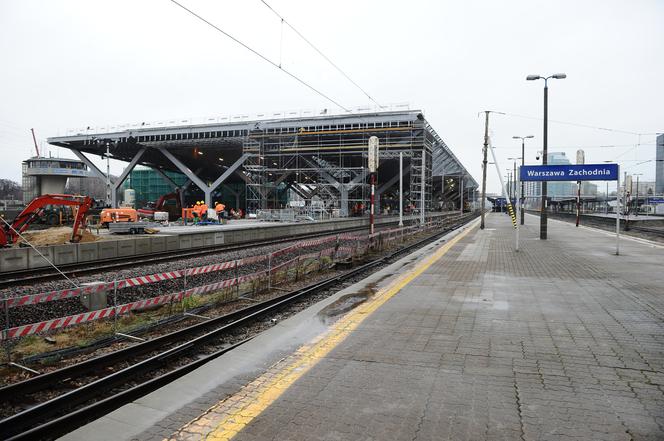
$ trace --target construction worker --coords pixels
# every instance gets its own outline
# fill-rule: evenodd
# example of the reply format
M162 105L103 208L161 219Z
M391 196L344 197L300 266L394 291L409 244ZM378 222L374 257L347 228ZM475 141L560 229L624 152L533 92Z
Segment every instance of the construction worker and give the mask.
M196 201L195 205L192 207L192 211L194 218L194 223L198 223L200 216L200 201Z
M223 223L223 219L225 218L225 206L223 203L215 202L215 210L219 223Z
M203 201L201 201L201 206L200 210L201 212L201 216L202 220L207 220L208 216L208 204Z

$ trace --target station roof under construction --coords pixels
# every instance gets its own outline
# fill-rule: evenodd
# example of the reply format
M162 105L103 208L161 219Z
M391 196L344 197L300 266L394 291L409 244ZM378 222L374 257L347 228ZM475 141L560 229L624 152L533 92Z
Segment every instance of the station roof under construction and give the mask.
M365 143L356 143L374 134L395 133L407 127L414 127L431 140L433 158L433 176L462 176L467 188L477 188L477 183L442 139L427 122L419 110L407 110L356 114L328 115L243 121L226 121L201 124L163 125L144 125L123 126L121 130L100 132L87 129L75 134L48 138L50 144L102 157L106 151L106 141L110 142L110 156L114 159L130 162L140 147L147 147L146 151L136 163L161 170L179 171L159 150L167 149L204 180L215 180L221 171L240 158L247 139L253 136L277 136L290 135L289 140L295 139L301 150L306 148L310 151L335 150L352 155L364 150ZM391 146L388 139L381 139L381 153L395 147L399 149L399 145ZM307 139L315 136L315 142L307 147Z

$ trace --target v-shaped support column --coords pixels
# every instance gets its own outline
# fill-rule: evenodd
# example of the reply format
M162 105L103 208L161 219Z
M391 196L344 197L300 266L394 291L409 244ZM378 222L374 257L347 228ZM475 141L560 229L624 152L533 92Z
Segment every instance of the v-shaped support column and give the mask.
M205 193L205 203L210 207L212 201L211 194L217 188L226 180L249 158L250 154L244 154L227 169L209 186L194 173L189 168L166 149L160 149L163 154L184 174L197 186Z

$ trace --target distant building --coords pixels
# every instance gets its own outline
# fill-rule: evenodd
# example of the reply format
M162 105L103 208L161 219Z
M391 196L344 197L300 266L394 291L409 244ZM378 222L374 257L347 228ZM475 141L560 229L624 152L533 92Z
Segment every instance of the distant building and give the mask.
M576 197L576 183L570 182L549 182L547 186L547 193L549 198L553 200L566 199L572 197ZM548 153L548 164L553 165L570 165L571 163L564 152L554 152L552 153Z
M45 194L61 194L65 193L65 188L68 178L86 178L91 175L86 166L83 162L74 159L58 158L32 157L22 162L22 178L23 202L26 204L38 196Z
M656 139L656 171L655 175L656 179L655 191L658 196L664 194L664 134L659 134Z

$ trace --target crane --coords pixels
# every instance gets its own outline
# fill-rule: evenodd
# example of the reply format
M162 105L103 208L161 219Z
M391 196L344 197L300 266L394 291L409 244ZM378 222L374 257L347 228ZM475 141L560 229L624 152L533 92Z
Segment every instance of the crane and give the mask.
M59 194L46 194L38 197L32 200L20 214L9 224L6 220L0 228L0 247L4 247L9 246L16 242L21 233L27 229L31 223L39 218L44 207L48 205L57 205L77 207L77 210L72 231L71 242L79 242L82 236L79 232L79 228L85 228L85 215L94 202L92 198L86 196Z

